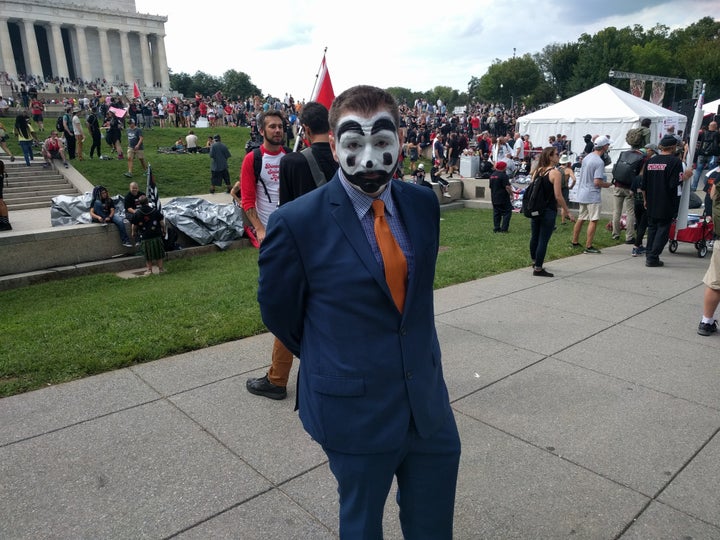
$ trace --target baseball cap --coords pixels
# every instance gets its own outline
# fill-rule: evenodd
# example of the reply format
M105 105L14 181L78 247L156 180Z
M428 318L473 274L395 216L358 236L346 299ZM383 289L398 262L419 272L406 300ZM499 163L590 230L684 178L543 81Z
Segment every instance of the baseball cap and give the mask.
M677 138L672 135L664 135L659 144L660 147L666 147L666 148L675 146L679 143L678 142Z
M652 142L644 147L647 150L651 150L657 153L658 151L658 146Z
M600 148L612 144L612 142L608 137L604 136L599 136L594 142L594 148Z

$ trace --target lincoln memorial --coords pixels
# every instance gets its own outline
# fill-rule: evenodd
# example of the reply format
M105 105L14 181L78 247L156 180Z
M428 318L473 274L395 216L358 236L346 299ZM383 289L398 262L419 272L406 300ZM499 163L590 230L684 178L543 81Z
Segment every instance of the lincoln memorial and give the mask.
M44 80L62 78L67 80L100 81L115 85L138 83L141 88L158 87L169 90L169 76L164 41L166 16L136 13L135 0L0 0L0 71L15 80L34 78Z

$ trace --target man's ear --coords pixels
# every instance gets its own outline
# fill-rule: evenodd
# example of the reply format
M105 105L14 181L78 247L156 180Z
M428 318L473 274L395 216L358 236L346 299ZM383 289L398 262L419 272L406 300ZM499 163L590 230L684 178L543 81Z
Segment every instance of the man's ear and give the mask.
M329 142L332 152L335 161L339 163L339 161L336 150L336 141L332 132L330 132L329 135Z

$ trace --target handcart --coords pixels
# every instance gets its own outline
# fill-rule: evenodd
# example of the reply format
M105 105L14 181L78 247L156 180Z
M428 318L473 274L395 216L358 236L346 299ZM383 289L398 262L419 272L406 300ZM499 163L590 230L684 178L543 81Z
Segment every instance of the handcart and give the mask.
M688 218L688 224L686 228L677 231L675 219L671 224L669 234L669 251L674 254L677 250L679 242L692 243L696 248L698 257L702 258L706 256L708 249L708 242L712 242L714 235L714 228L711 216L704 216L690 215Z

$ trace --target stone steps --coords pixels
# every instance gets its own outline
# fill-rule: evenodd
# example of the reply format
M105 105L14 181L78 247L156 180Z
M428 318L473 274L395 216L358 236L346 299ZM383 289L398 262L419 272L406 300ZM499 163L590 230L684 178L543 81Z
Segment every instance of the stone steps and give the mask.
M13 163L5 162L8 177L5 182L3 192L3 197L9 211L51 207L53 197L60 195L77 195L81 194L64 176L55 166L46 168L42 166L43 161L34 160L28 168L23 160L17 160Z

